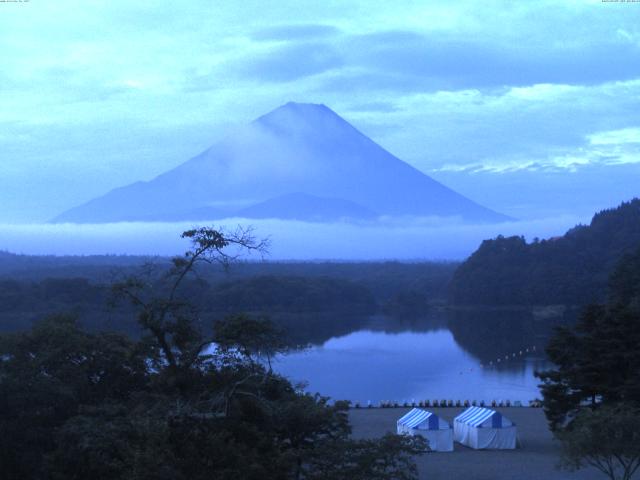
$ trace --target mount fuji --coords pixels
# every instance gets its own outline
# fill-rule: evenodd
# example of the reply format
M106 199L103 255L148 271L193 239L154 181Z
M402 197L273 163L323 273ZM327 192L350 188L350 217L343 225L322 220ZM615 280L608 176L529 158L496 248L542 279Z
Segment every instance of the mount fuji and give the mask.
M195 157L147 182L137 182L111 191L102 196L64 212L52 221L62 223L100 223L130 221L157 221L212 220L232 217L293 219L307 221L368 220L382 216L423 216L456 217L466 221L487 223L506 221L508 217L484 207L450 189L394 156L355 128L325 105L287 103L234 132Z

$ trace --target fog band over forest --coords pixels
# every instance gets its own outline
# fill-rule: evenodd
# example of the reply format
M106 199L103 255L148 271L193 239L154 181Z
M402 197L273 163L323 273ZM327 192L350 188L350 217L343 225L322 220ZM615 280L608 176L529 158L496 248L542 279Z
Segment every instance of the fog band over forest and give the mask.
M160 222L129 222L105 224L0 224L0 249L14 253L38 255L87 255L102 254L171 255L182 252L186 245L179 237L181 232L196 225L209 224L231 228L241 225L253 225L257 237L269 237L270 243L268 260L313 260L317 259L358 260L390 259L411 260L425 259L436 260L456 260L464 258L474 251L482 240L498 236L523 235L529 241L536 237L547 238L560 235L578 223L588 223L590 219L567 215L561 217L495 224L472 224L434 217L420 218L382 218L376 221L353 223L345 222L319 223L283 220L237 219L214 221L164 223Z

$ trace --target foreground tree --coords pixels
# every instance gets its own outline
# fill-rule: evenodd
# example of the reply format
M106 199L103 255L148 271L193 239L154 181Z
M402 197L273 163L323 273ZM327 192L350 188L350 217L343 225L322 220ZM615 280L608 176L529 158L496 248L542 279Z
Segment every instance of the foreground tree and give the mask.
M542 389L545 412L551 428L563 444L565 464L576 469L586 464L596 466L613 480L630 478L638 467L638 437L632 431L640 426L637 419L640 406L640 304L640 252L623 257L611 277L610 300L606 305L592 305L585 309L575 328L560 328L547 346L547 354L557 368L536 374L543 380Z
M199 314L187 299L187 295L182 287L189 275L195 274L198 266L203 263L217 263L226 268L242 253L257 252L264 255L268 244L267 240L257 240L250 229L238 228L230 233L209 228L199 228L186 231L182 234L182 238L190 240L192 248L183 255L172 258L169 271L158 273L153 265L148 265L140 274L130 276L113 285L114 300L121 298L128 299L138 311L138 321L144 332L150 336L148 344L155 349L154 360L162 362L170 374L176 374L183 369L187 371L201 361L203 350L212 342L211 338L203 340Z
M0 433L0 470L5 478L47 478L47 468L42 458L54 449L56 442L54 433L88 406L102 404L121 404L134 392L139 391L147 384L149 373L142 357L133 342L121 335L105 333L89 334L80 330L75 318L67 316L54 316L44 320L27 333L0 336Z
M559 437L563 444L563 464L570 469L575 470L579 469L586 465L594 467L613 480L630 480L640 466L640 411L636 406L602 406L594 410L586 409L580 413L572 423L571 427L560 433Z
M311 480L321 480L325 479L340 480L383 480L387 479L402 480L411 480L417 478L417 470L413 457L422 453L427 449L426 441L420 435L415 437L400 435L387 434L380 439L373 440L369 439L346 442L330 442L318 448L306 466L304 478Z
M0 471L9 478L40 479L148 480L263 479L330 479L356 478L386 479L416 479L412 456L427 448L419 438L355 441L350 438L347 404L304 392L271 370L269 359L288 347L270 321L237 315L216 322L208 335L202 330L202 314L190 306L184 284L202 262L227 263L237 255L227 249L263 251L265 245L243 229L230 234L210 229L194 229L182 235L192 241L192 250L174 259L168 272L147 268L144 275L131 276L114 285L115 298L127 298L136 308L144 336L138 343L112 334L87 334L71 318L53 318L27 333L0 339Z

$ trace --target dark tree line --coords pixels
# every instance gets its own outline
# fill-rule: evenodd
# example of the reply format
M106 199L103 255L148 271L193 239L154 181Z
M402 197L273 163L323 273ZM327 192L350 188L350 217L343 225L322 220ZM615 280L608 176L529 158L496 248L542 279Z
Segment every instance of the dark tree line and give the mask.
M581 305L603 301L609 275L620 258L640 245L640 200L635 199L614 209L602 211L594 216L589 226L577 226L561 237L527 243L523 237L498 237L492 240L486 240L456 271L450 284L450 300L457 305L544 305L554 304Z
M319 312L341 312L347 314L373 314L377 307L373 296L367 288L350 281L326 277L315 277L311 278L284 276L258 276L231 282L225 282L216 286L207 297L206 305L209 310L230 312L245 311L284 311L292 313Z
M138 341L117 333L89 333L80 328L75 318L56 315L36 325L31 331L0 335L0 470L4 478L125 480L185 479L410 479L417 478L412 456L425 450L424 440L389 435L378 440L351 440L346 404L306 393L270 369L270 357L289 348L279 331L269 321L236 314L214 324L209 335L203 330L202 312L188 301L187 279L192 278L197 266L209 262L228 262L230 248L259 249L263 246L244 230L228 234L208 229L185 231L194 248L184 256L175 258L170 269L162 272L163 282L146 282L151 276L139 275L124 277L113 288L114 298L131 303L144 336Z
M202 266L199 271L199 277L210 285L215 285L258 277L302 278L312 280L319 277L347 281L367 289L379 303L384 303L394 296L406 291L420 292L432 300L445 301L447 285L459 263L451 262L415 262L409 263L396 261L374 262L273 262L243 261L239 259L231 270L226 271L213 267ZM10 279L24 285L30 282L38 283L46 279L87 279L92 284L97 285L111 283L114 270L134 273L142 264L149 263L163 267L171 265L169 257L110 256L64 256L60 257L17 255L0 251L0 281Z
M382 313L392 322L401 321L423 322L433 303L441 302L441 291L447 283L453 267L447 264L402 264L390 262L366 264L236 264L225 273L211 265L199 265L198 276L184 278L180 295L205 313L204 331L209 330L213 319L220 319L231 313L245 312L257 317L268 316L276 324L286 330L289 336L298 343L321 343L334 336L338 336L369 325L371 314ZM90 331L118 331L137 338L143 333L135 319L135 311L128 303L109 304L111 286L103 277L109 277L112 281L144 270L148 284L162 288L162 273L171 266L165 258L158 262L135 268L129 265L105 275L90 277L64 277L66 271L46 271L57 276L48 278L0 278L0 332L25 331L36 321L54 312L76 314L81 326Z
M608 302L604 304L596 304L586 307L575 328L559 328L547 348L547 353L555 368L538 374L543 381L541 388L544 398L544 408L551 427L563 444L565 464L575 469L590 464L613 479L629 480L640 467L640 348L640 248L635 253L624 256L611 276Z
M283 311L295 313L333 311L341 311L347 313L372 314L377 308L377 303L370 291L365 287L350 281L328 277L258 276L212 284L202 279L190 279L183 284L191 301L216 312L235 312L239 310L254 311ZM92 283L86 278L48 278L40 281L21 281L13 279L0 280L0 312L26 311L35 312L56 310L62 308L70 309L82 305L104 309L110 294L110 285ZM157 277L149 281L158 281Z

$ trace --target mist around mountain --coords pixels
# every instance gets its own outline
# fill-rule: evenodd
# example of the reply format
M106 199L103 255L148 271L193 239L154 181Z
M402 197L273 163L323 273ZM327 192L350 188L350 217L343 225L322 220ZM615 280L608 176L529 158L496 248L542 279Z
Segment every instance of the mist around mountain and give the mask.
M500 222L510 220L506 216L484 207L446 187L389 153L324 105L288 103L244 126L197 156L147 182L139 182L119 188L63 213L53 220L59 223L101 223L131 221L162 221L209 220L232 217L293 219L306 221L349 220L368 220L381 216L419 216L454 217L473 222Z
M343 219L353 219L372 220L378 216L375 212L359 204L349 200L314 196L302 193L292 193L267 200L243 209L236 213L239 217L256 219L265 218L274 218L323 222L336 221Z

